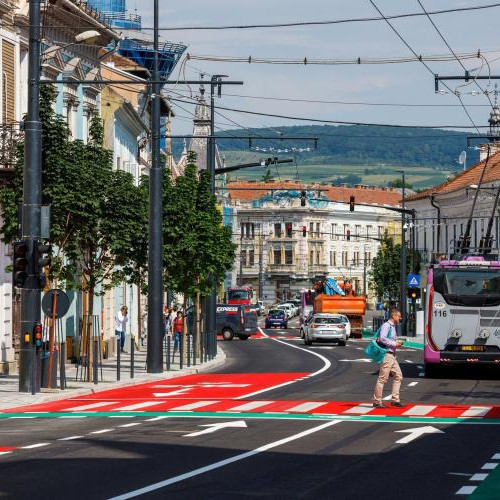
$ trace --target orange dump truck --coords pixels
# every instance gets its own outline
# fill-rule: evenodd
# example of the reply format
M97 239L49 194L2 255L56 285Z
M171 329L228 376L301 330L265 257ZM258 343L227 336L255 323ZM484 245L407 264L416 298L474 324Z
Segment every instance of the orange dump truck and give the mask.
M357 296L349 294L343 296L339 295L328 295L321 293L316 296L314 300L314 313L321 313L342 314L348 317L351 324L351 335L354 337L361 337L363 325L363 319L366 308L366 300L364 296Z

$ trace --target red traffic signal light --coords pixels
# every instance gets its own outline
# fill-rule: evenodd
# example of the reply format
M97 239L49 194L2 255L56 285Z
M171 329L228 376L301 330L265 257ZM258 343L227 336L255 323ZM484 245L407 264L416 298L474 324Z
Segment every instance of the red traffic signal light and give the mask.
M13 286L20 288L24 287L26 280L28 276L28 263L29 251L28 242L22 241L14 242L13 269Z
M43 337L43 327L41 323L40 322L36 322L33 329L33 344L36 348L40 348L42 347Z
M306 237L307 233L307 228L306 226L302 226L302 233L303 237Z
M353 212L355 207L355 196L353 195L350 196L349 207L350 211Z
M351 241L350 240L351 233L349 229L346 232L346 237L347 241Z

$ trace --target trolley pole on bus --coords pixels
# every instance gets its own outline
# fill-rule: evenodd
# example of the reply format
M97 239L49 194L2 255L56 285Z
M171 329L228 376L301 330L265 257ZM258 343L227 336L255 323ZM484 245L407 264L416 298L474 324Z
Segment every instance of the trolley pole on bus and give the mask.
M402 200L401 223L401 250L400 273L400 305L402 321L401 322L401 335L406 335L407 327L406 295L406 234L405 236L406 228L405 196L405 172L401 170L402 176Z

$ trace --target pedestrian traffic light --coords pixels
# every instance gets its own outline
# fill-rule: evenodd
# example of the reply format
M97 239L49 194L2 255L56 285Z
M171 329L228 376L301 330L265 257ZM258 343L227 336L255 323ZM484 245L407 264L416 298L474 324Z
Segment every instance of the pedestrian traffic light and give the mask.
M420 298L421 295L420 288L416 287L408 287L407 290L407 296L411 301L415 301Z
M351 233L349 229L346 232L346 240L349 241L350 241L350 239Z
M13 268L13 285L19 288L23 288L27 279L28 275L28 242L24 241L18 241L14 243Z
M36 251L35 256L35 264L40 288L45 288L46 280L44 270L45 267L50 267L51 263L51 258L52 246L41 242L37 242L35 247Z
M307 233L307 228L304 224L304 226L302 226L302 233L303 237L306 237Z
M38 349L42 348L43 334L43 327L41 323L40 322L36 322L33 329L33 345Z
M350 197L349 207L351 212L353 212L355 207L355 197L356 196L352 195Z
M300 196L300 203L302 207L306 206L306 199L307 195L306 191L302 190Z

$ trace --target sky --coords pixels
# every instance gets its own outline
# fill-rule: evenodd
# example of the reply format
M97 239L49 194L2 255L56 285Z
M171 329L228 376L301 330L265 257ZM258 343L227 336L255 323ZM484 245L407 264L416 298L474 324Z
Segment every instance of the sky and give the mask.
M245 85L225 87L218 105L268 113L312 117L319 119L412 125L456 125L473 126L454 94L434 94L434 77L419 63L344 66L280 65L195 61L187 61L184 77L197 79L200 73L229 75L231 80L243 80ZM395 58L413 55L384 21L322 26L214 31L161 31L165 39L186 44L188 53L197 55L259 57L294 59L306 57L316 59ZM160 0L160 26L164 27L316 21L379 16L369 0L306 0L254 0L247 2L232 0L191 0L187 2ZM431 16L455 53L482 51L490 62L490 69L478 58L463 62L469 70L483 66L481 75L500 75L500 42L495 42L500 14L500 6L491 9ZM427 18L423 16L391 21L415 52L422 55L451 54ZM490 110L486 95L464 95L462 99L476 125L487 125ZM232 112L222 113L242 127L256 127L300 124L305 122L265 117L253 117ZM430 107L375 106L277 101L237 97L230 94L260 97L398 104L428 104L441 106ZM417 0L373 0L385 15L422 11ZM421 0L427 11L487 4L495 0ZM153 0L128 0L128 9L143 15L143 26L152 27ZM192 125L189 119L193 106L181 104L186 110L176 108L178 117L173 124L173 133L190 133ZM464 71L455 59L449 62L428 62L433 73L461 75ZM219 128L235 128L235 124L219 116L216 123ZM482 80L480 84L493 90L495 81ZM175 90L189 95L190 90L180 85ZM462 89L466 93L478 89L472 84ZM464 82L451 82L453 89ZM171 77L177 77L179 64Z

